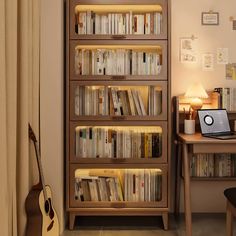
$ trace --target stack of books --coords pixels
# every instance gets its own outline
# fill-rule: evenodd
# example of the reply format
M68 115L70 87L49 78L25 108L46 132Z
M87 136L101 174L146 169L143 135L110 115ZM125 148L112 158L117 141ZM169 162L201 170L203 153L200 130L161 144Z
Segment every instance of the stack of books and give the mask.
M196 177L236 177L236 154L197 154L192 157L190 161L191 171L191 176Z
M88 127L84 128L80 127L76 127L76 156L80 158L159 158L162 154L162 133L158 132L150 131L146 128L137 128L127 127L126 129L111 127L112 128L98 127Z
M139 13L141 14L131 12L123 13L96 13L92 11L85 12L79 12L76 14L75 29L76 34L102 34L106 35L108 34L112 35L133 34L144 34L148 35L153 34L157 34L157 35L161 33L162 19L162 12Z
M215 87L214 92L218 93L218 104L219 108L223 108L228 110L229 111L236 111L236 88L216 88Z
M118 202L122 201L133 202L154 202L162 200L162 175L161 171L157 170L142 169L142 170L125 169L124 171L116 171L118 172L106 170L104 174L102 171L96 171L87 175L76 176L75 181L75 199L82 202L87 201L103 201Z
M105 86L99 87L91 86L77 86L75 90L75 114L78 116L84 116L91 115L89 116L102 115L110 115L141 116L147 116L145 115L155 116L160 115L162 111L162 91L159 87L151 86L148 87L148 97L145 104L144 99L145 98L142 94L142 87L138 88L122 89L122 87L111 87Z
M75 49L75 71L76 75L157 75L161 73L162 63L162 57L161 53L156 50L149 51L129 49L104 49L99 49L92 50L86 49Z

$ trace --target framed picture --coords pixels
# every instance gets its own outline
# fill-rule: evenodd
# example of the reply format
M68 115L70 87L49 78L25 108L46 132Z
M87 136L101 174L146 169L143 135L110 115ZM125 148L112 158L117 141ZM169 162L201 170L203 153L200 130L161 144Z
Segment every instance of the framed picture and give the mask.
M206 53L202 54L202 70L205 71L213 71L214 69L214 54L210 53Z
M197 38L193 37L187 37L185 38L180 38L180 62L183 63L197 63L198 61L198 49L197 45L198 41Z
M219 25L219 13L217 12L202 12L202 17L201 22L202 20L202 25Z

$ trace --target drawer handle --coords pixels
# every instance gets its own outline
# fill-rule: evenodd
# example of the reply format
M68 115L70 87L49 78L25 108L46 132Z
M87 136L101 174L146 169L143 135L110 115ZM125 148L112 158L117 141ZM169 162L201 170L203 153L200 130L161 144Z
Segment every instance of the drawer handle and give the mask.
M126 204L124 203L119 202L121 203L111 203L111 207L114 208L125 208L126 206Z
M126 120L127 118L127 117L122 115L119 115L115 116L110 117L114 120Z
M126 158L112 158L112 162L117 163L122 163L126 161Z
M112 76L111 79L114 80L125 80L126 78L126 76Z
M115 39L125 39L126 37L126 35L112 35L112 38Z

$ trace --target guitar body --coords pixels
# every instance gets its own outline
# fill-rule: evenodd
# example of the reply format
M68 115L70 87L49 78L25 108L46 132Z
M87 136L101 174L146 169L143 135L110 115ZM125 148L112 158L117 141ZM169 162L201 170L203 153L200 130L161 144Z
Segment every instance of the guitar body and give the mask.
M34 187L29 193L26 200L25 205L27 217L26 236L59 236L59 224L57 215L55 210L52 204L52 193L50 187L47 185L45 188L47 195L48 200L46 202L43 193L43 189L38 187L39 186Z

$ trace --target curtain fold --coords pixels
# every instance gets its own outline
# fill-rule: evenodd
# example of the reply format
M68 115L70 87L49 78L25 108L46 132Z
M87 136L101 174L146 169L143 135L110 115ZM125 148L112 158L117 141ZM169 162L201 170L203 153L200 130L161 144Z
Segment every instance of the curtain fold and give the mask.
M39 0L1 0L0 3L0 187L0 206L1 212L0 216L1 228L1 235L8 236L23 236L25 231L26 217L24 205L26 197L31 187L38 179L38 175L35 156L33 146L30 142L28 136L28 122L30 122L38 138L39 130L39 58L40 7Z

